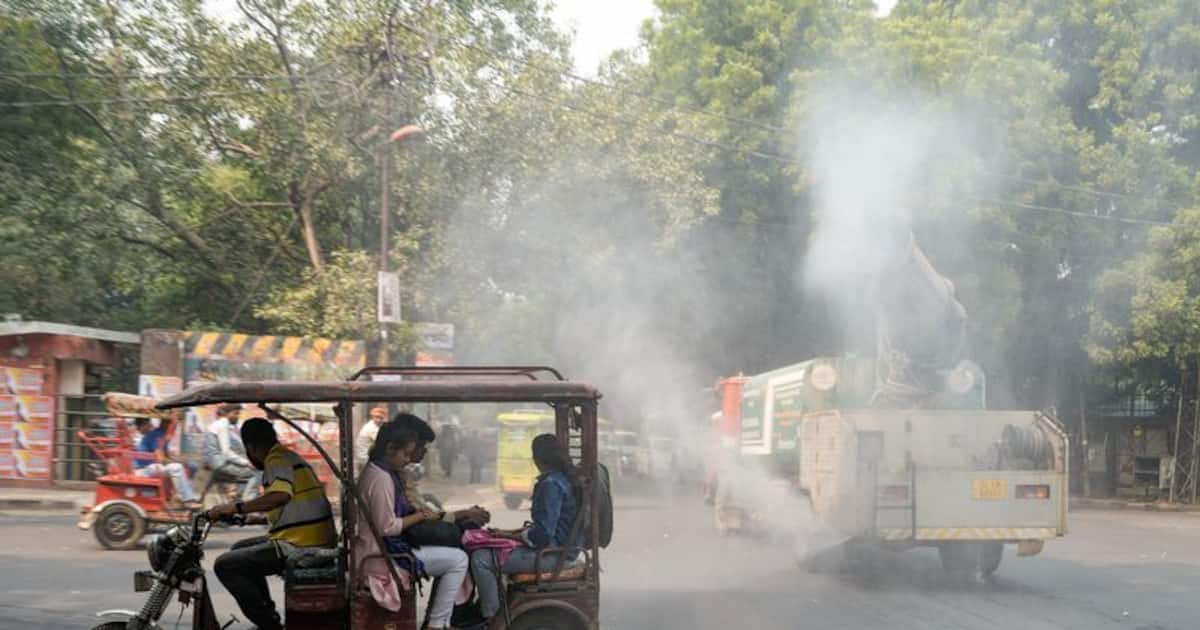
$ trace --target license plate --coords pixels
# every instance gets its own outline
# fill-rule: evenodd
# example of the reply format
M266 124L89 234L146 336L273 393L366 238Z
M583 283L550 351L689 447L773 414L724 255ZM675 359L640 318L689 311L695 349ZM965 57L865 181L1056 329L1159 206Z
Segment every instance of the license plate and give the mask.
M972 498L989 500L1004 499L1008 499L1008 485L1006 480L998 479L978 479L972 481Z

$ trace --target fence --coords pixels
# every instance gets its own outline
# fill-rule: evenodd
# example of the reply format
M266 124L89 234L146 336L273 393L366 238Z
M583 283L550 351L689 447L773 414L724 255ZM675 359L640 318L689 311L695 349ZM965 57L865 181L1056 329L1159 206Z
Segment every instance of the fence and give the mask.
M113 419L98 395L59 395L56 402L55 433L53 464L53 478L55 482L74 482L91 481L104 472L104 465L79 438L77 434L81 429L105 435L111 435L115 432Z

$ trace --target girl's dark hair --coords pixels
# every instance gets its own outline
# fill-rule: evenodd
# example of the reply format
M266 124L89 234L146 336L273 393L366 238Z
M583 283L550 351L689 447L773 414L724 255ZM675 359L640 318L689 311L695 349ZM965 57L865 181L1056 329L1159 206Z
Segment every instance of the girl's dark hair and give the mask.
M385 459L389 448L406 448L413 443L432 443L435 439L436 435L426 422L415 415L404 413L398 413L391 421L383 423L380 427L374 443L369 452L369 459L373 461Z
M577 484L574 466L567 451L555 435L551 434L542 434L535 437L532 443L532 452L534 461L549 470L555 470L565 474L573 486Z

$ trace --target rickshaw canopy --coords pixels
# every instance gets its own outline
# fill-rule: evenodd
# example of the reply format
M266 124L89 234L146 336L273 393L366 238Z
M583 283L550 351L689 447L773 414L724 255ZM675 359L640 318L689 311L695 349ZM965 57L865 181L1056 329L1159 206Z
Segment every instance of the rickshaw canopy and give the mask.
M456 403L525 403L574 404L599 401L601 393L588 384L569 381L494 381L474 379L452 379L446 380L372 381L274 381L210 383L193 387L181 393L159 401L155 408L162 410L220 403L334 403L338 402L363 403L387 402L404 403L429 402Z
M155 398L117 392L107 392L101 398L109 413L115 416L135 418L139 417L169 419L170 413L155 406L158 402Z

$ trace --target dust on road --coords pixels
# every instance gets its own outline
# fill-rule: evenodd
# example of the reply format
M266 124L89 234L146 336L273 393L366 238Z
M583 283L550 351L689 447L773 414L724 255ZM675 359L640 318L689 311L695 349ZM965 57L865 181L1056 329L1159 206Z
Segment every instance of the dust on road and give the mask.
M916 550L900 554L879 552L865 554L859 571L812 573L797 566L786 544L718 536L709 511L693 494L676 495L630 485L618 494L615 539L602 558L602 627L611 630L711 630L788 629L806 627L858 629L1128 629L1191 630L1200 616L1200 599L1193 594L1200 583L1200 515L1130 512L1074 512L1070 536L1048 544L1041 557L1017 558L1009 552L995 580L962 586L948 581L934 552ZM94 623L93 612L104 608L137 608L142 598L132 591L131 573L146 566L144 551L102 551L89 533L76 529L74 514L8 513L0 518L0 628L88 628ZM211 538L209 561L236 539L259 532L219 531ZM214 602L224 619L234 611L232 600L214 580ZM502 510L495 514L500 525L518 525L528 514ZM173 627L177 610L170 612L164 627Z

